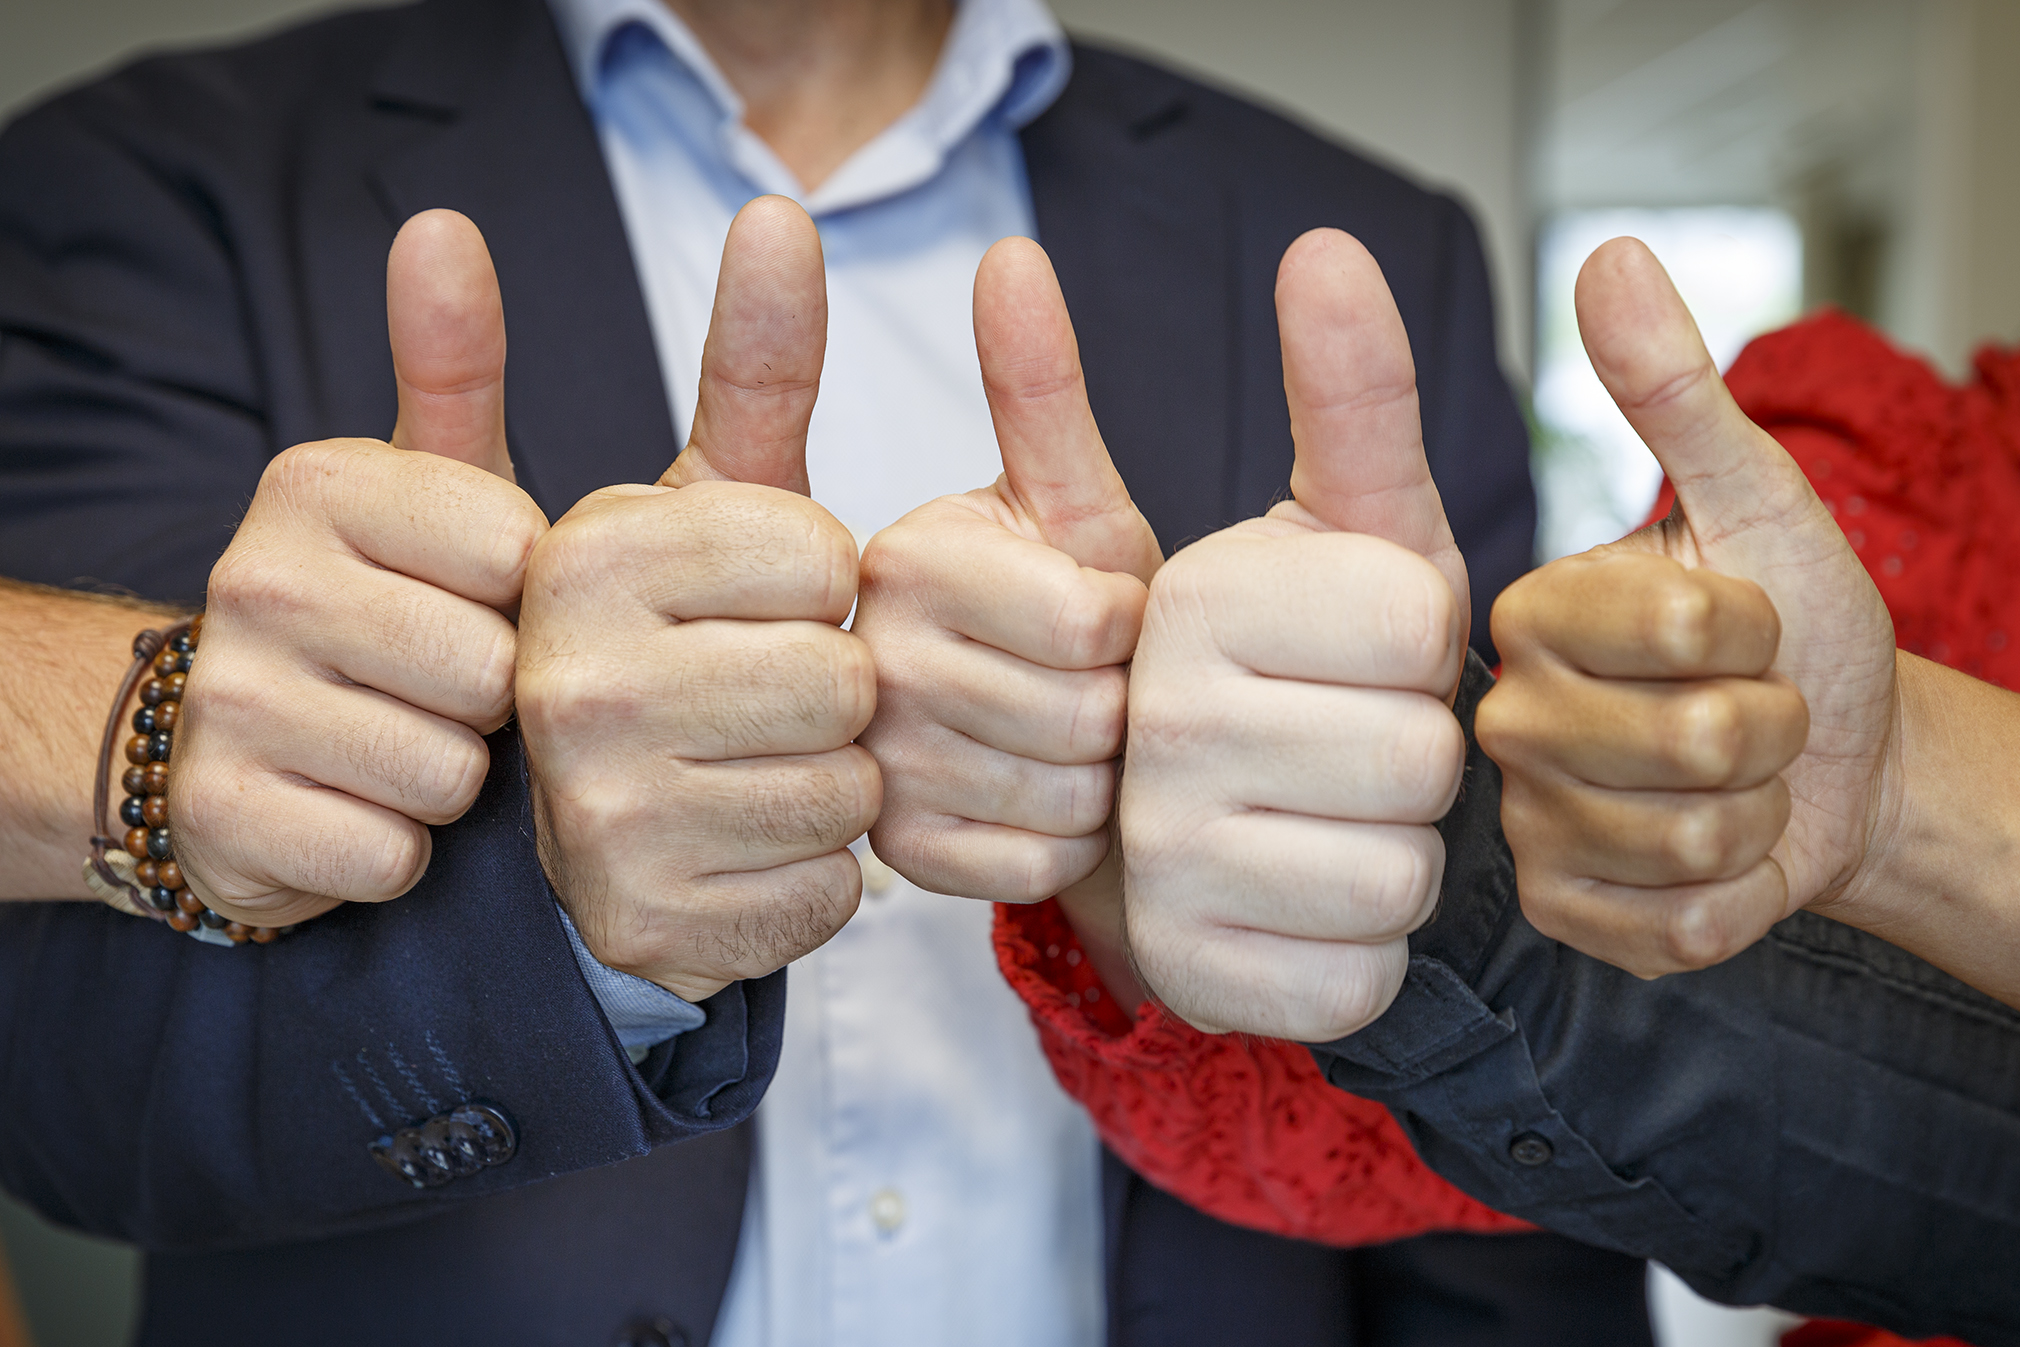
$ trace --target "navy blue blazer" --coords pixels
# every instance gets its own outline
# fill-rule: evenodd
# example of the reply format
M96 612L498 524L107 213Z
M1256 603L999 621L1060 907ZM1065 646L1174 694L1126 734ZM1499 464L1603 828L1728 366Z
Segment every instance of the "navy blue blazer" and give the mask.
M0 1180L54 1219L150 1249L146 1340L590 1342L620 1322L667 1319L696 1344L707 1340L734 1246L750 1149L745 1120L776 1065L785 974L730 987L707 1003L708 1023L632 1067L578 976L535 856L521 758L510 727L493 737L490 783L466 819L437 831L429 876L397 904L339 910L271 949L221 951L86 904L0 908ZM0 574L194 601L270 457L301 440L386 434L396 410L383 307L383 261L398 223L425 207L459 208L484 229L499 272L511 340L506 416L520 481L552 516L601 484L654 479L677 451L634 269L595 138L540 0L430 0L412 7L340 16L239 49L148 61L25 115L0 138ZM1168 549L1262 510L1286 491L1291 451L1271 293L1280 253L1304 229L1333 224L1359 236L1383 264L1414 345L1430 461L1473 573L1476 645L1493 595L1527 566L1534 518L1523 425L1495 362L1489 293L1478 241L1463 209L1270 114L1126 57L1080 46L1071 85L1023 137L1037 219L1078 327L1093 406L1123 476ZM398 1182L367 1154L374 1139L473 1097L497 1103L518 1123L518 1152L509 1162L425 1191Z

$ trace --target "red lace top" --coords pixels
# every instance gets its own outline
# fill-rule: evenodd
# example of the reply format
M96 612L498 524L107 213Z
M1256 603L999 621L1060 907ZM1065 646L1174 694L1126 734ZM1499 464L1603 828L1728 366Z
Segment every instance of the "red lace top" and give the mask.
M1003 973L1029 1007L1045 1052L1063 1087L1087 1107L1103 1140L1148 1181L1221 1220L1339 1247L1369 1244L1436 1230L1506 1231L1529 1228L1461 1193L1424 1166L1387 1110L1328 1086L1303 1047L1275 1040L1202 1034L1148 1002L1130 1018L1107 996L1055 903L996 909L995 946ZM1743 409L1790 450L1834 513L1888 601L1902 647L2011 688L2020 686L2020 591L2002 579L2020 572L2020 534L2006 525L2020 510L2020 351L1980 351L1974 382L1956 388L1852 319L1828 312L1753 342L1738 357L1726 379ZM1854 1325L1811 1323L1789 1335L1790 1347L1882 1347L1901 1339Z

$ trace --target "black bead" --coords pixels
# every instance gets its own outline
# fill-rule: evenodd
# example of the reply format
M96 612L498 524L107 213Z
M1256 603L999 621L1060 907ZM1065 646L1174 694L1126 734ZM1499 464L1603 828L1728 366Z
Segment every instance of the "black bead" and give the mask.
M137 709L134 714L131 722L134 733L148 735L156 731L155 711L153 707L144 706Z
M188 673L191 667L191 655L187 652L182 652L178 656L174 672Z
M157 861L172 860L173 851L170 832L167 826L150 830L146 842L146 847L149 857Z
M148 756L151 761L169 761L172 742L172 732L156 730L149 735Z
M198 913L198 921L207 928L215 930L221 929L229 923L229 919L210 909L206 908Z
M170 648L180 653L187 654L193 649L192 639L189 633L185 632L176 636L168 643Z
M119 808L119 817L129 828L144 826L144 818L142 813L143 797L136 795L129 795L122 802Z
M165 913L176 909L176 891L158 885L146 890L146 898L150 906L157 910Z

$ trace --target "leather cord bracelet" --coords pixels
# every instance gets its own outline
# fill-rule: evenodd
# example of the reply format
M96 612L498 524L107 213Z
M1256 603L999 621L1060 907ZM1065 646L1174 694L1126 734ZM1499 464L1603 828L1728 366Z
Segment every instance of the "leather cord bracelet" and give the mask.
M94 789L94 817L102 826L108 815L110 780L123 712L138 684L141 706L131 715L132 736L123 743L127 766L120 780L126 792L118 815L127 828L121 839L94 835L84 879L101 897L132 912L162 920L174 929L215 944L269 943L293 927L261 927L235 922L211 910L189 887L175 856L166 795L175 731L180 718L183 689L200 636L202 619L200 615L162 631L144 630L134 638L134 662L124 678L110 712L101 744Z

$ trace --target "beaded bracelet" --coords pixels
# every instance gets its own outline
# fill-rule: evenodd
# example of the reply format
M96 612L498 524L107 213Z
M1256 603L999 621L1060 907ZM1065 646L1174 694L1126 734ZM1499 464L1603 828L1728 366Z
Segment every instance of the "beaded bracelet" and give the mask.
M111 766L122 713L138 682L141 705L130 718L133 734L123 746L128 765L121 779L127 793L118 810L127 830L120 840L94 835L92 856L86 863L86 880L102 897L126 896L123 906L214 944L270 943L293 927L259 927L232 921L208 908L190 889L175 857L166 799L170 760L185 682L200 635L202 619L201 614L164 631L144 630L134 638L134 660L115 699L102 742L94 791L94 818L107 819Z

